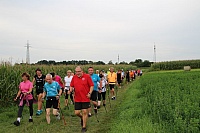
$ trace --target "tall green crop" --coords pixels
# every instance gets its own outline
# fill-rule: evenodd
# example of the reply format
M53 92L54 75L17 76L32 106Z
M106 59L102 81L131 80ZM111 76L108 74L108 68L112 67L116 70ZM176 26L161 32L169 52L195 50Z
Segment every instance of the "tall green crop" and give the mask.
M17 93L19 84L21 81L21 74L25 72L29 73L31 77L31 82L35 74L35 70L38 68L40 68L42 70L43 74L48 74L46 73L54 72L62 78L63 78L66 76L66 72L67 70L71 70L74 72L76 66L72 65L49 65L51 66L43 65L17 65L13 66L7 65L0 65L0 106L3 106L8 105L8 104L13 102L13 100ZM114 66L115 70L122 69L126 70L135 69L135 67L130 65L116 65ZM97 70L103 70L107 71L111 66L109 65L93 65L94 69ZM84 65L86 66L82 66L85 73L90 65Z

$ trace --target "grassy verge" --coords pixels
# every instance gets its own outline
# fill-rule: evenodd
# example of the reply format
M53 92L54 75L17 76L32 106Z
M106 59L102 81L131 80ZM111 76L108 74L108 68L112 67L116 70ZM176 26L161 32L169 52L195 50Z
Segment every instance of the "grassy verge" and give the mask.
M121 100L122 98L122 103L117 106L116 107L115 111L112 114L113 116L109 125L110 129L107 131L110 133L155 133L159 132L159 133L163 132L163 131L159 125L153 124L152 123L151 118L147 115L145 115L145 113L143 109L143 105L144 106L146 101L145 97L141 97L142 90L138 88L141 88L141 84L139 80L136 81L128 87L126 93L123 94Z

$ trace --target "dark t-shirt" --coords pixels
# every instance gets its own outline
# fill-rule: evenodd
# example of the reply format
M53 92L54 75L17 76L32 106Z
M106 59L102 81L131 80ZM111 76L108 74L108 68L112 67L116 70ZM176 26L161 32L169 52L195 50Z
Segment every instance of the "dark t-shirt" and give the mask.
M126 78L130 78L129 72L126 72Z
M40 77L39 78L36 74L34 77L36 82L36 86L39 87L43 87L45 83L45 79L46 77L47 76L43 75Z
M117 73L117 81L121 81L121 73Z

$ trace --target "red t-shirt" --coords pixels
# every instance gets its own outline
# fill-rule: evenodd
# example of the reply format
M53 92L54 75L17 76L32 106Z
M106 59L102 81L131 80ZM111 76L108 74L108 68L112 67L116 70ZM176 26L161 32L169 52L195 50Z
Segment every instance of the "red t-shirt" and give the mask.
M86 74L83 74L82 77L79 77L76 75L73 76L70 86L75 88L75 97L74 95L75 102L90 102L90 100L87 96L88 92L89 93L91 85L92 86L94 86L93 82L90 76Z

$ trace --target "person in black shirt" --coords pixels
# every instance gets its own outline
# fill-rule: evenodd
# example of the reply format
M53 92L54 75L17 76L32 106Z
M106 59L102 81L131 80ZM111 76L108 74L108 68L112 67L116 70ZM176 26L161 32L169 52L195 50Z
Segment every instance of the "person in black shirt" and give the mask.
M43 72L39 69L36 70L36 76L35 74L34 78L32 82L33 84L36 83L35 86L36 84L36 92L38 99L38 109L36 115L41 115L43 111L42 110L42 101L43 89L45 82L45 80L46 76L41 73Z
M126 72L126 79L127 85L130 81L130 74L128 69Z
M122 79L122 75L121 70L118 70L117 75L117 77L118 87L121 88Z

